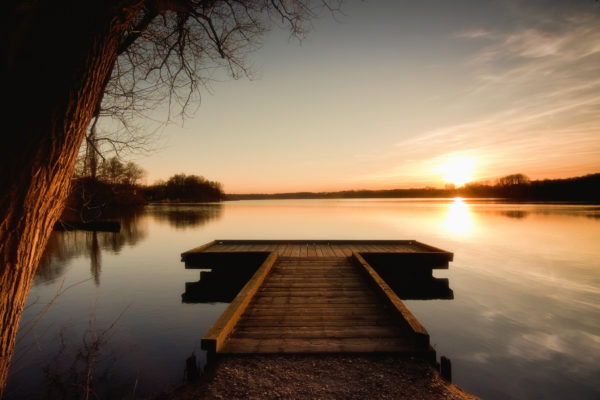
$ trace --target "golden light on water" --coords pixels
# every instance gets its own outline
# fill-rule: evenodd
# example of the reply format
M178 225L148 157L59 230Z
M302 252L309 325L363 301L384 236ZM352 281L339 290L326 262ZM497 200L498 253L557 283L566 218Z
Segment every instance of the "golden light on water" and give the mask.
M458 187L463 185L473 179L475 164L474 160L472 158L461 156L448 158L438 169L443 176L446 183L450 183Z
M450 232L463 235L471 232L473 227L473 223L469 207L461 197L456 197L453 202L449 204L448 211L444 223L444 227Z

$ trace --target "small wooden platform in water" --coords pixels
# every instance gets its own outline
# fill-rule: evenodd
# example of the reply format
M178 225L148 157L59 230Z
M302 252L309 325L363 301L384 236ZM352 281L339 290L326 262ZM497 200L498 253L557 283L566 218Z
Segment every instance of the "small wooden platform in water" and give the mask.
M446 262L452 260L452 253L425 244L414 240L215 240L181 254L185 262L196 254L205 253L230 253L253 252L276 252L279 256L290 257L350 257L355 252L364 253L388 253L405 254L409 253L426 255L438 255Z
M435 362L435 352L429 343L429 334L369 263L369 259L388 267L402 259L410 264L407 268L425 269L430 276L432 268L447 268L453 254L415 241L220 241L211 242L182 254L187 267L193 268L194 262L206 269L220 257L234 257L233 261L242 263L245 257L256 258L263 254L263 261L252 277L202 339L202 348L210 352L226 354L288 353L400 353L424 358Z

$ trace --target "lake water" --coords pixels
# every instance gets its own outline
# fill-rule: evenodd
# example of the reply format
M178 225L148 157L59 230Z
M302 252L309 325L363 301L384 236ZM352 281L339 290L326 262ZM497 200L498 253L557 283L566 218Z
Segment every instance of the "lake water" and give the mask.
M186 282L199 281L199 270L185 270L179 253L214 239L414 239L455 253L448 270L434 270L435 277L448 278L455 295L453 300L413 300L404 302L428 330L437 353L451 358L453 381L467 391L487 399L565 398L600 399L600 206L545 204L510 204L489 200L433 199L362 199L358 200L275 200L227 202L221 204L149 205L143 212L122 221L122 233L55 232L30 294L7 392L9 398L42 398L68 392L85 382L86 365L93 365L92 373L107 398L151 394L183 382L185 360L193 351L204 362L199 339L228 304L187 304L180 301ZM87 362L91 353L95 362Z

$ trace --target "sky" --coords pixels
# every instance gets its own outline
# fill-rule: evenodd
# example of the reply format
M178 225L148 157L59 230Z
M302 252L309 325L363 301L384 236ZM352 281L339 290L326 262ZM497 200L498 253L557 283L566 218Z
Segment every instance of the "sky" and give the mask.
M162 130L155 152L133 160L146 170L146 184L180 173L197 174L222 183L226 193L260 193L425 187L495 179L508 174L523 173L532 179L561 178L600 172L600 4L592 0L551 1L547 0L502 0L348 1L342 7L343 14L324 13L313 21L308 37L300 42L290 38L288 32L277 27L265 36L261 48L249 55L253 78L215 80L202 93L201 104L193 117L170 124Z

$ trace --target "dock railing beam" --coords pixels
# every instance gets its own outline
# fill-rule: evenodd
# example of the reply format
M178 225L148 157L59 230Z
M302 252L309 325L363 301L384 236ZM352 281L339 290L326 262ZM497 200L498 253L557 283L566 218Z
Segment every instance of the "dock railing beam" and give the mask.
M277 253L271 252L252 277L246 284L226 309L203 337L201 341L201 348L211 353L219 352L224 343L243 313L262 284L265 278L270 271L277 258Z
M363 257L358 252L353 252L352 256L354 260L362 269L367 277L383 296L392 308L403 317L400 319L406 321L408 327L413 333L416 340L416 345L425 347L429 347L429 334L425 328L404 304L396 294Z

